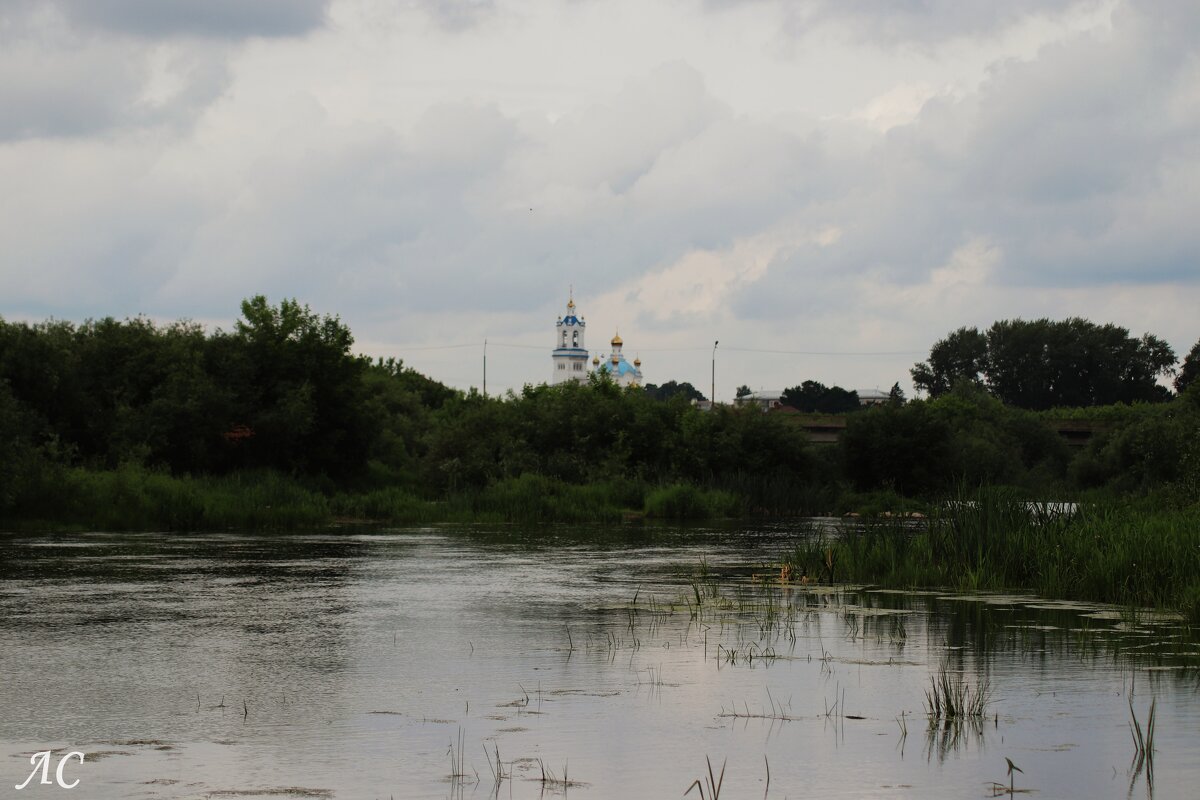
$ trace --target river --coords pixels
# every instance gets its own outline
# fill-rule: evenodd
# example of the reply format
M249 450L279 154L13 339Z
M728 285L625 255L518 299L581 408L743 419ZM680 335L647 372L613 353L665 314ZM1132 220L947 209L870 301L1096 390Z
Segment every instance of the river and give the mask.
M370 798L485 797L676 798L725 769L720 797L987 797L1012 785L1037 797L1195 797L1200 781L1200 649L1171 617L1020 595L971 595L780 584L777 559L795 543L799 527L781 523L682 528L653 526L513 528L448 526L296 535L75 533L0 535L0 796L116 798ZM930 721L926 693L942 673L953 686L986 693L981 715ZM1152 759L1137 760L1131 720L1146 728L1152 701L1156 710ZM49 750L49 785L29 778L37 753ZM55 782L55 768L70 750L85 758L64 762L63 779L80 783L67 795Z

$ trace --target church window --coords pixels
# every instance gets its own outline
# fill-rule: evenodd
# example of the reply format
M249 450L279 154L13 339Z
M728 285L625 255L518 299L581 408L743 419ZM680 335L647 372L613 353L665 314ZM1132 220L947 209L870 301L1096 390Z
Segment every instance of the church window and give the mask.
M578 362L577 362L575 363L574 364L574 371L582 371L583 367L582 363Z
M572 347L578 347L579 341L579 335L578 331L573 333L572 340Z
M560 370L564 370L565 368L565 364L563 363L559 363L556 367Z
M562 334L562 346L566 347L567 341L567 331L564 330Z

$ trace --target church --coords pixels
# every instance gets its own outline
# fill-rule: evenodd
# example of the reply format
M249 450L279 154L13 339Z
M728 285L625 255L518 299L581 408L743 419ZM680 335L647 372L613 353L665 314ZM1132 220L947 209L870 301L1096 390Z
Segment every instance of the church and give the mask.
M553 367L551 384L571 382L586 382L592 373L605 374L621 387L638 387L643 385L640 357L629 362L622 351L624 341L616 334L611 341L611 355L595 355L591 360L591 370L588 369L588 351L585 344L586 320L577 314L572 294L569 298L564 316L560 316L556 324L556 337L552 357Z

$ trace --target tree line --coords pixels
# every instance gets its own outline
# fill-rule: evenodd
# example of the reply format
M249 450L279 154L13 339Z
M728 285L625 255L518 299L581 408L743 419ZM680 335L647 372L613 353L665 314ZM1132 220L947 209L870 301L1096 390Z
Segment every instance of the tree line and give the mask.
M984 335L964 328L934 345L929 362L917 365L930 399L905 402L896 385L890 403L861 411L854 393L807 380L785 394L798 408L834 413L853 410L839 445L814 446L789 415L764 414L754 407L697 408L695 387L672 381L646 390L622 389L600 376L585 385L531 386L498 398L454 390L393 360L371 359L354 354L352 332L335 316L321 315L291 299L273 305L261 296L245 300L233 329L208 332L188 321L159 325L145 319L26 323L0 321L0 516L22 516L53 505L64 470L112 471L132 466L173 476L223 476L270 472L324 493L399 490L433 500L533 475L568 486L620 480L639 487L681 483L737 494L747 510L827 511L845 491L932 495L964 482L1010 484L1040 494L1105 487L1134 492L1163 485L1193 485L1200 466L1200 386L1192 389L1200 345L1190 353L1176 379L1181 395L1173 399L1152 380L1166 369L1169 348L1151 337L1133 340L1122 329L1085 323L998 323ZM1071 450L1047 423L1046 409L1076 397L1095 405L1115 398L1103 430L1085 450ZM1047 353L1042 334L1073 344L1070 357ZM1117 363L1113 351L1131 360L1107 376L1100 366ZM1019 357L1014 340L1025 342L1027 355Z
M1078 317L1059 321L1045 319L996 321L986 332L974 327L961 327L933 345L928 360L915 365L911 372L914 386L934 398L949 391L959 382L982 386L1007 405L1035 410L1062 407L1086 407L1118 403L1161 402L1170 398L1170 391L1158 381L1175 373L1176 355L1165 341L1149 333L1135 339L1127 329L1111 324L1099 325ZM1200 361L1200 341L1188 354L1174 384L1180 393L1193 381Z

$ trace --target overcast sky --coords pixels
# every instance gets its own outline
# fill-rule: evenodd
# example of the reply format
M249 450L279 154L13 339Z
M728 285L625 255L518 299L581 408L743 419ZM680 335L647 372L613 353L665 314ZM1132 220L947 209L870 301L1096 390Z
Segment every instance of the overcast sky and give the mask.
M572 285L592 351L605 352L616 329L651 381L688 380L708 391L714 339L719 400L741 384L774 389L812 379L856 389L911 385L908 369L951 329L1009 318L1082 316L1166 338L1182 357L1200 334L1200 3L1168 0L920 0L520 0L5 0L0 14L0 315L9 320L144 315L230 327L245 296L292 297L346 321L361 352L395 357L456 387L479 385L487 337L490 392L548 380L555 323Z

